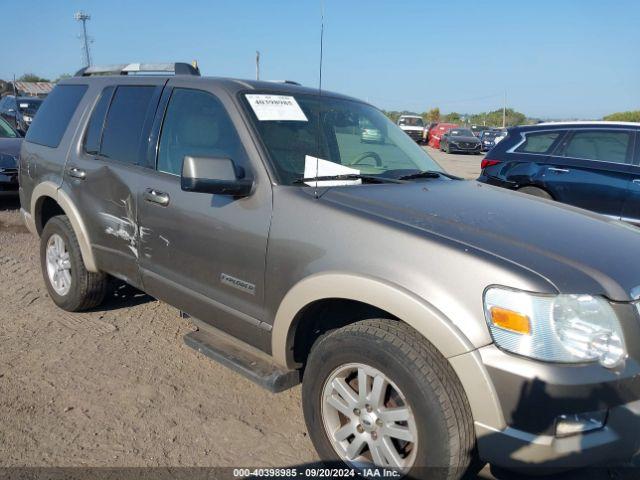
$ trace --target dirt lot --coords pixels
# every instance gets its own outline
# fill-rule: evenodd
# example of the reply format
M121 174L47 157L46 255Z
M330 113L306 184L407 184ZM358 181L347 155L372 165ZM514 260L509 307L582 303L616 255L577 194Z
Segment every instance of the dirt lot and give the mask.
M485 155L467 154L448 154L429 147L423 147L430 156L435 160L446 170L451 173L467 179L474 179L478 177L480 173L480 164Z
M236 466L240 465L283 466L315 461L316 455L308 438L299 406L300 394L299 388L274 396L185 346L181 337L192 328L189 322L179 318L176 309L145 296L133 296L127 289L98 310L89 313L68 314L55 307L48 297L41 278L37 242L21 224L16 203L0 199L0 422L0 466Z
M289 466L318 461L307 434L300 408L300 387L275 396L185 346L181 337L193 328L174 308L126 288L121 289L101 308L88 313L70 314L56 308L48 297L41 278L37 240L29 234L19 218L17 202L0 199L0 467L48 467L261 466ZM481 156L450 155L431 152L451 172L473 178Z

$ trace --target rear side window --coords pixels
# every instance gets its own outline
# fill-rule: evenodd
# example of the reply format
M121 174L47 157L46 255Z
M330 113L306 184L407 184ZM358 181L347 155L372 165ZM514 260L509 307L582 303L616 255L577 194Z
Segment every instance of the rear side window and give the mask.
M29 142L55 148L58 146L77 107L88 87L87 85L59 85L49 94L36 115L25 138Z
M110 104L114 88L112 87L107 87L102 93L100 98L93 111L84 138L84 149L86 153L93 154L98 154L100 150L100 146L102 135L102 130L104 123L106 114Z
M631 137L630 132L612 131L587 130L583 131L576 131L566 145L564 152L564 156L568 157L619 163L628 163L627 156L627 152L629 148Z
M563 132L557 131L549 132L525 133L525 141L514 152L527 153L544 154L549 152L554 142Z
M139 153L144 123L156 87L150 86L119 86L115 92L107 116L102 136L100 155L108 158L127 163L134 164L139 163Z

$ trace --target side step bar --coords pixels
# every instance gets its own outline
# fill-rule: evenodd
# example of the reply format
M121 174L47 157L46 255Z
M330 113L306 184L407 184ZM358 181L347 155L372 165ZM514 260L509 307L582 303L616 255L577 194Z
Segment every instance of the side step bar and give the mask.
M202 322L194 322L199 326L200 330L184 335L184 341L186 345L244 376L255 383L274 393L286 390L300 383L300 373L296 370L286 370L273 362L263 353L222 332L218 333L211 327L202 327Z

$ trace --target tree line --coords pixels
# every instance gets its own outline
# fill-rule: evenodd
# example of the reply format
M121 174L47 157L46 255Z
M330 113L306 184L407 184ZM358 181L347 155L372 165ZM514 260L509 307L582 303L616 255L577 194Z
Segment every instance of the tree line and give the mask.
M437 122L441 122L461 124L467 124L484 125L494 127L501 127L503 120L503 110L499 109L492 111L473 114L465 114L454 112L443 114L438 107L436 107L422 113L418 113L407 111L383 111L395 124L401 115L417 115L421 116L425 123ZM529 118L522 113L507 107L506 112L506 126L513 126L517 125L537 123L537 119Z

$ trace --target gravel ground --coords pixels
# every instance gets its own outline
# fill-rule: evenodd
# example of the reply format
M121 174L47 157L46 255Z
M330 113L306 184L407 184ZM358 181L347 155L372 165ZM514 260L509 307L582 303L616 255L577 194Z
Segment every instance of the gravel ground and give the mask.
M307 435L300 407L300 387L273 395L185 346L181 338L194 328L175 309L123 285L101 308L85 313L73 314L57 309L49 298L41 278L37 240L27 232L20 219L17 201L0 198L0 478L4 478L2 467L150 467L236 466L283 467L317 462L317 456ZM449 155L428 149L429 153L449 172L469 178L477 177L481 156ZM562 478L607 478L583 473ZM480 477L492 478L487 467ZM502 474L498 478L518 478Z
M15 202L0 199L0 389L0 466L247 466L283 466L315 461L317 457L307 435L300 408L300 389L296 388L278 395L273 395L185 346L181 337L193 328L174 308L124 287L101 308L88 313L70 314L56 308L48 296L41 277L37 241L22 225Z

